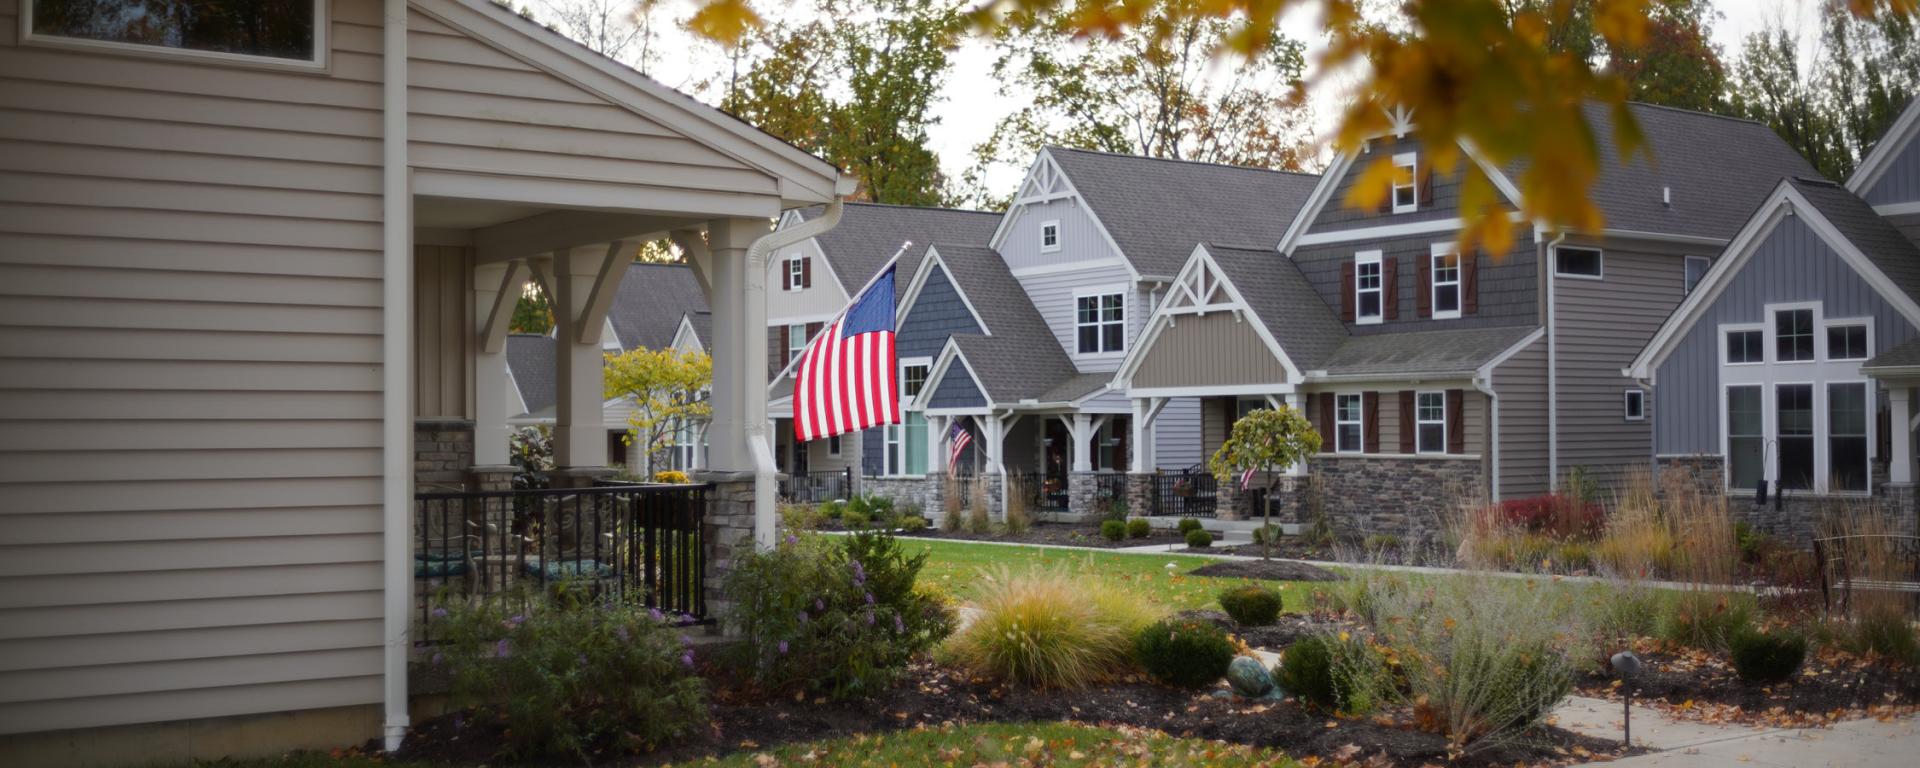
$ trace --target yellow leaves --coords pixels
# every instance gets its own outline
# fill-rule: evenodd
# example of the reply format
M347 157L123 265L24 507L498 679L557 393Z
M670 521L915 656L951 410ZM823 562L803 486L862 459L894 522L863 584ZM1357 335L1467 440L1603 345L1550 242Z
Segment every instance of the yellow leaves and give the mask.
M696 34L730 47L737 45L749 29L758 29L764 25L764 21L745 0L705 0L686 22L687 28Z

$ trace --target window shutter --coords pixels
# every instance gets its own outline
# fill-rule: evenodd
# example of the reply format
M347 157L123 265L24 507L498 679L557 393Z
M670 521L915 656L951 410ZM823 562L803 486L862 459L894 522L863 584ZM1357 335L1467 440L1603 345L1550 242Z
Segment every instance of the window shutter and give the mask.
M1383 317L1387 320L1398 320L1398 308L1399 304L1397 270L1398 257L1384 257L1382 261L1383 296Z
M1421 318L1428 318L1432 316L1432 290L1431 286L1432 272L1431 266L1432 258L1430 253L1416 255L1414 260L1417 268L1417 316Z
M1346 322L1354 322L1356 315L1355 281L1356 277L1355 262L1350 259L1342 262L1341 267L1341 317Z
M1477 314L1478 305L1477 296L1477 253L1470 252L1461 255L1460 261L1461 267L1461 305L1463 314Z
M812 284L811 277L811 257L803 257L801 260L802 273L801 271L801 288L811 288Z
M1411 390L1400 390L1399 395L1399 405L1400 425L1399 432L1400 452L1404 454L1413 454L1416 450L1416 434L1417 424L1415 416L1415 392Z
M1418 208L1429 208L1434 207L1432 188L1433 172L1430 165L1425 170L1420 182L1418 190Z
M1454 454L1464 453L1464 430L1463 407L1464 391L1460 389L1446 390L1447 452Z
M1363 394L1363 452L1370 453L1378 453L1380 449L1379 393L1375 391L1368 391Z
M1315 396L1319 399L1320 424L1319 431L1323 439L1323 451L1330 452L1334 451L1335 405L1335 398L1332 393L1321 393Z
M793 290L790 262L783 262L780 264L782 276L782 291Z
M781 324L778 328L778 345L780 364L780 368L785 368L791 361L790 327Z
M824 324L821 322L806 323L806 338L809 343L820 331Z

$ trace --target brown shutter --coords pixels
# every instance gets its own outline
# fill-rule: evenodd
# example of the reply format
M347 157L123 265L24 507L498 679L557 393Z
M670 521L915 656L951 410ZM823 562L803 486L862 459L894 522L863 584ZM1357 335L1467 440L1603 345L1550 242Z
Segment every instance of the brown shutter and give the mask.
M1398 307L1399 303L1397 269L1399 258L1391 256L1384 256L1382 261L1383 299L1383 317L1387 320L1393 320L1398 319Z
M1400 390L1399 395L1399 405L1400 425L1399 432L1400 452L1404 454L1411 454L1416 452L1416 445L1415 392L1411 390Z
M790 261L782 261L779 265L782 275L782 290L793 290L792 279L792 273L790 267Z
M802 271L801 276L801 288L811 288L812 284L811 277L811 257L803 257L801 260Z
M1378 453L1381 447L1380 434L1379 405L1379 393L1375 391L1368 391L1363 394L1363 452L1370 453Z
M1418 193L1418 208L1429 208L1434 206L1432 191L1433 170L1429 165L1425 170L1420 182Z
M1354 322L1356 317L1355 276L1355 263L1351 260L1346 260L1341 263L1341 298L1340 302L1342 319L1346 322Z
M1459 389L1446 390L1447 452L1454 454L1464 453L1464 432L1463 405L1464 391Z
M1460 255L1461 275L1461 305L1463 314L1476 314L1478 309L1477 290L1477 262L1476 253L1470 252Z
M778 331L780 368L785 368L791 361L791 350L790 327L786 325L780 325Z
M814 337L818 334L825 323L819 322L807 323L805 327L806 339L809 344Z
M1417 316L1421 318L1430 318L1432 314L1432 291L1431 284L1432 274L1431 265L1432 257L1430 253L1423 253L1415 255L1417 294L1416 300L1417 308Z
M1333 393L1320 393L1316 396L1319 401L1320 425L1319 432L1323 439L1323 452L1333 452L1335 448L1334 444L1335 414L1335 398Z

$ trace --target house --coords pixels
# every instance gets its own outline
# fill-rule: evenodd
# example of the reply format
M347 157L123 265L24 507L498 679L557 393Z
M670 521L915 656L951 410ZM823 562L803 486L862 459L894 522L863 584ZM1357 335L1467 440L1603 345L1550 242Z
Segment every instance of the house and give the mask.
M469 488L504 488L506 412L474 405L506 400L506 318L526 274L550 287L558 312L554 354L556 483L579 483L608 471L599 372L604 315L623 276L625 245L677 232L701 244L693 260L714 319L705 343L716 356L706 563L717 564L749 533L772 540L771 462L765 448L763 323L740 322L764 309L759 258L813 231L769 232L783 210L829 204L853 186L828 164L483 0L305 1L265 49L239 30L207 29L190 38L34 16L42 2L0 2L0 340L0 426L13 446L0 479L0 765L125 764L344 746L377 737L396 745L410 724L408 664L416 618L415 473L466 473Z
M1920 102L1909 106L1844 185L1808 175L1784 179L1771 186L1694 291L1664 324L1625 371L1650 389L1654 460L1661 474L1680 472L1710 489L1756 503L1736 505L1737 512L1758 529L1803 540L1818 532L1818 508L1828 501L1850 502L1881 496L1897 513L1905 532L1914 534L1913 390L1920 380L1920 175ZM1753 496L1763 485L1772 492L1770 505Z
M1339 529L1423 538L1440 532L1442 511L1460 502L1542 494L1562 485L1576 469L1604 490L1647 461L1653 438L1645 392L1621 371L1685 296L1751 211L1781 179L1813 173L1804 160L1762 124L1633 103L1630 107L1656 160L1616 155L1606 112L1596 105L1587 114L1599 134L1603 170L1590 192L1607 219L1603 231L1554 235L1539 225L1504 253L1458 253L1458 203L1463 173L1437 173L1413 122L1402 115L1393 131L1337 158L1279 237L1267 242L1199 236L1113 382L1148 417L1169 397L1203 396L1203 450L1219 446L1236 415L1271 402L1301 407L1323 437L1322 452L1281 482L1286 515L1318 503ZM1376 210L1357 210L1342 204L1360 169L1380 158L1395 165L1397 182ZM1477 163L1513 212L1518 210L1517 168L1496 168L1465 146L1463 163Z

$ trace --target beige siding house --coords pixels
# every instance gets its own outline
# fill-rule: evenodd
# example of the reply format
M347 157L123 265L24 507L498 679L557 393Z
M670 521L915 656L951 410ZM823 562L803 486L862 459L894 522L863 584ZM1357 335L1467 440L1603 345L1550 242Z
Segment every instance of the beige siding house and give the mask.
M772 471L751 443L764 419L763 269L748 268L776 242L750 247L785 208L829 203L848 190L833 167L482 0L317 0L302 52L209 53L126 39L125 30L69 23L48 0L0 0L0 389L0 433L7 447L0 471L0 765L32 765L169 759L340 745L406 730L411 488L418 473L460 476L477 486L505 459L505 414L475 402L504 403L503 309L528 277L545 283L561 317L557 454L574 476L590 477L607 463L599 393L600 332L626 242L673 233L690 237L715 316L714 467L749 480Z

